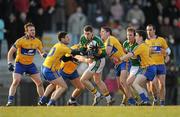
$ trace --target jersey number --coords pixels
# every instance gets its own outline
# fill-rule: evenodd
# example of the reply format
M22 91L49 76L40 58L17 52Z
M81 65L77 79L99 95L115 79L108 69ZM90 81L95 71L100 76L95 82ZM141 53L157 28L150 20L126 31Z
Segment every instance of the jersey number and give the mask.
M56 50L56 48L52 48L48 54L48 56L53 56L53 55Z

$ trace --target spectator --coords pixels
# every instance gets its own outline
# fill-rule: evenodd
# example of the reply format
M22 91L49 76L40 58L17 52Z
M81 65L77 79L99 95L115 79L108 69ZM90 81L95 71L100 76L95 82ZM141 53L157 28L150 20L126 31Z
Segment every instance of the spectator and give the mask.
M120 0L115 0L115 3L114 1L110 9L111 14L113 19L120 22L120 20L121 22L124 14L123 6L120 4Z
M4 39L4 35L5 29L4 30L5 26L3 19L0 18L0 60L1 58L1 50L2 40Z
M134 4L132 8L130 9L129 10L127 14L127 18L126 16L128 22L131 22L133 20L137 20L137 22L141 25L139 26L143 26L143 25L145 22L145 16L142 10L143 9L140 9L138 4Z
M79 39L82 32L81 32L86 23L87 18L85 18L87 17L83 14L82 9L83 8L79 7L75 10L77 11L71 15L68 20L68 33L69 31L72 35L72 37L71 44L75 44L79 42L78 38Z

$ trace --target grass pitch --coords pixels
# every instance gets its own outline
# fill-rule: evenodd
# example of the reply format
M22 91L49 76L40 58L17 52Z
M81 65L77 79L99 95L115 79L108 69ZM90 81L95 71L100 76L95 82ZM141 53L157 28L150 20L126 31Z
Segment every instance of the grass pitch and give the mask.
M48 107L28 106L15 106L13 107L0 107L0 117L180 117L180 106L167 106L163 107L155 106L157 107L149 106L151 107L141 106L134 107L130 106L128 107L116 106L109 106L111 107L103 106L95 106L97 107L89 106L80 106L74 107L64 106Z

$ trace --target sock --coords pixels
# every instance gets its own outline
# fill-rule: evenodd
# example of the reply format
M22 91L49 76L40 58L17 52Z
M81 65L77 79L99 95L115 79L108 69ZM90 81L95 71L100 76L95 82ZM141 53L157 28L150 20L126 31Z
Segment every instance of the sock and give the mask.
M158 101L158 100L157 96L154 96L154 100L152 101Z
M69 100L70 103L76 103L76 99L73 97L72 96Z
M165 100L160 100L160 104L161 106L165 106Z
M8 96L8 102L11 103L13 102L15 97L13 96Z
M98 90L94 88L95 89L91 90L91 93L95 95L97 97L101 96L101 94L97 91Z
M50 99L47 105L55 105L56 101L51 99L51 101Z
M45 102L46 104L48 100L46 96L44 96L40 98L40 102L45 104Z
M110 95L109 95L105 97L107 102L107 103L111 102L112 99Z
M131 97L131 98L128 99L128 103L131 105L135 105L136 103L135 99Z
M144 95L146 94L142 93L140 94L139 94L142 101L145 102L149 101L149 98Z
M76 101L76 98L72 97L69 99L72 101Z

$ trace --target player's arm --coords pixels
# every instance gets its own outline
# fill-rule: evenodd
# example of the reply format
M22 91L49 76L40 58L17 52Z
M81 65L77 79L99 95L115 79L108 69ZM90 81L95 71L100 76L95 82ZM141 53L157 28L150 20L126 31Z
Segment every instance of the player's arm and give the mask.
M8 70L12 72L13 71L14 71L13 59L13 55L17 50L15 46L16 45L13 45L8 52L7 60L8 62Z
M166 55L165 53L165 63L168 63L170 60L171 49L168 47L165 51Z
M109 38L106 46L105 44L106 48L106 54L109 56L111 56L112 52L111 54L113 47L111 43L110 44L110 40Z
M162 39L162 48L166 48L164 49L163 50L162 54L164 54L165 58L165 63L168 63L170 60L171 49L169 48L165 39Z
M8 52L8 56L7 57L8 63L13 63L13 55L17 50L15 46L13 45Z
M47 57L47 53L43 51L43 48L42 43L39 39L39 46L37 50L41 57L46 58Z
M134 56L136 56L140 54L143 50L139 45L138 47L134 48L133 52L129 52L129 53L121 57L120 56L120 60L126 60Z
M135 55L131 52L130 52L125 55L121 57L120 58L121 61L126 60L134 56Z

